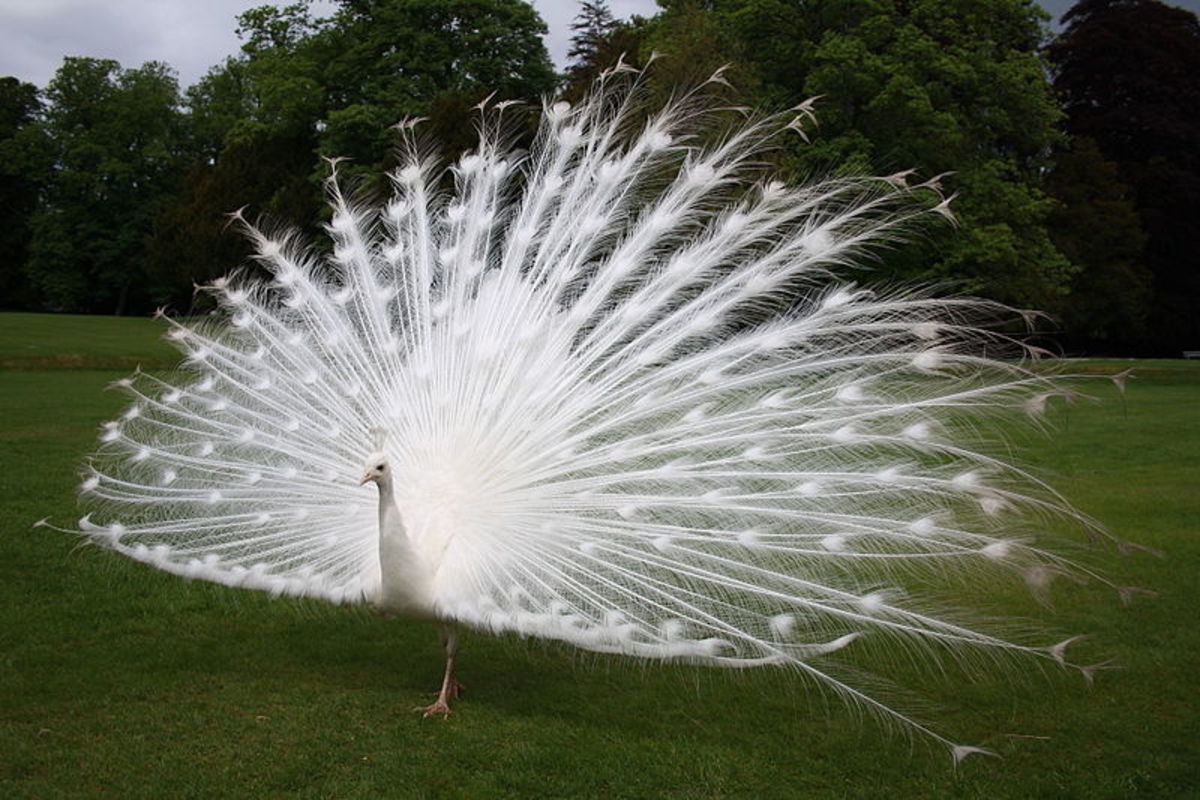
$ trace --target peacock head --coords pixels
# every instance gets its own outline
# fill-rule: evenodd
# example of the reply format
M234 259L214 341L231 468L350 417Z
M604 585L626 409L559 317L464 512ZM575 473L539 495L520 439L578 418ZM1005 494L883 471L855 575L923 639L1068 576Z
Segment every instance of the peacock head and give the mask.
M386 456L381 453L372 453L366 461L364 474L360 482L360 486L369 482L373 482L380 483L386 480L390 479L390 468Z

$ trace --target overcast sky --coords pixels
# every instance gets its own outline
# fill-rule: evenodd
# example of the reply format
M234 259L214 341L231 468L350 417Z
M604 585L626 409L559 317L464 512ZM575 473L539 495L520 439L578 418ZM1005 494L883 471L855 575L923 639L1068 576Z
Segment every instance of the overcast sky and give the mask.
M0 76L11 75L44 87L66 55L116 59L125 67L135 67L149 60L164 61L178 70L181 86L188 86L240 46L234 31L236 14L268 0L0 0ZM546 43L557 66L563 67L570 36L570 24L578 10L578 0L532 0L550 28ZM624 18L633 14L652 15L657 7L654 0L608 0L615 15ZM1043 0L1043 5L1057 18L1073 0ZM1173 3L1200 14L1200 0L1180 0ZM316 3L317 14L326 13L333 3L325 0Z

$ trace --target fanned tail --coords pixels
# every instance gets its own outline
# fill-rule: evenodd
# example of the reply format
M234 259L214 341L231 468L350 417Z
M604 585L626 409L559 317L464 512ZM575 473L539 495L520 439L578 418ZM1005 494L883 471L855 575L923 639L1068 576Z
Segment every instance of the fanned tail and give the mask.
M186 355L182 379L140 376L120 384L134 397L130 411L104 428L100 452L81 489L94 510L79 526L94 540L166 570L227 584L344 601L374 598L380 582L373 495L353 480L382 427L397 478L397 501L415 549L430 568L437 615L478 628L558 639L592 650L734 667L789 666L858 704L951 746L956 760L980 749L956 746L823 666L864 637L898 643L923 658L1024 655L1064 661L1060 648L1020 642L919 600L921 589L1015 573L1037 588L1056 574L1091 575L1042 544L1046 529L1067 520L1094 527L1041 481L981 447L973 429L980 415L1016 407L1036 416L1062 389L1018 359L1022 346L988 326L1007 310L987 302L863 289L842 275L872 249L901 239L917 217L950 214L936 181L909 187L906 177L824 180L795 188L760 179L755 154L806 117L749 116L705 146L696 129L716 112L692 93L649 115L640 110L638 81L619 68L581 106L547 103L535 148L525 155L509 150L501 135L504 104L484 117L482 144L442 174L402 125L410 156L392 175L395 197L378 211L356 206L330 181L332 256L320 261L291 241L247 226L270 284L223 280L210 287L224 312L219 322L173 326L169 337Z

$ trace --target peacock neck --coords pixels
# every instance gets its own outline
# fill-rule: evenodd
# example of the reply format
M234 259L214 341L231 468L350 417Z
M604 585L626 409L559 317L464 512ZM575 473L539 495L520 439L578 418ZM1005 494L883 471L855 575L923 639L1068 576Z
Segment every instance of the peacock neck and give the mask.
M391 477L385 477L378 481L379 495L378 519L379 523L379 554L381 585L380 605L392 611L409 615L432 615L432 603L428 572L424 569L420 557L414 549L395 499Z
M398 536L407 540L407 535L395 500L392 482L390 477L382 477L376 481L379 493L378 512L379 529L381 546L385 539Z

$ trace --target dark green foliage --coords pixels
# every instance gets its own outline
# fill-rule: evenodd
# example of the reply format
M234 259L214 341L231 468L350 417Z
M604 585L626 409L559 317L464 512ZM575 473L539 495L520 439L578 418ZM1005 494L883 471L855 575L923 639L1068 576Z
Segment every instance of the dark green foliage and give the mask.
M603 0L581 0L579 12L571 26L574 32L568 54L569 64L567 73L571 80L576 82L589 80L594 77L595 67L599 62L601 49L618 26L607 3Z
M1055 65L1054 84L1065 106L1068 132L1095 140L1103 157L1116 165L1120 180L1131 188L1146 240L1144 257L1154 281L1153 318L1142 347L1171 355L1200 346L1200 189L1200 22L1194 14L1150 0L1082 0L1063 17L1067 28L1048 49Z
M707 84L720 102L778 111L817 95L818 125L764 156L767 168L795 181L841 171L886 174L915 169L915 181L941 174L961 225L924 228L861 276L867 282L913 281L1052 311L1062 321L1064 342L1070 351L1171 353L1200 346L1200 160L1200 26L1193 15L1149 0L1083 0L1067 17L1068 28L1049 49L1070 135L1096 144L1066 138L1041 54L1045 15L1032 0L660 0L661 12L649 19L614 20L607 0L586 0L579 7L564 97L577 101L600 72L621 60L650 68L648 105L721 74L732 88ZM243 263L247 247L226 216L244 206L249 217L317 233L325 212L320 199L327 157L342 157L340 176L368 197L386 194L398 120L421 116L428 139L449 157L474 146L476 105L487 96L527 100L533 113L557 80L540 39L546 27L525 0L341 0L328 18L317 18L308 0L251 9L237 17L243 52L215 67L179 100L168 68L153 63L132 71L97 59L69 59L45 95L10 78L0 88L0 297L5 307L144 312L160 304L189 308L194 287ZM510 113L515 143L527 144L535 124Z
M144 302L145 240L157 212L165 206L176 187L180 173L181 118L177 85L169 66L152 62L135 69L123 69L116 61L68 57L46 90L48 107L41 125L50 149L52 166L38 210L31 217L32 238L25 272L47 308L54 310L122 313Z
M240 232L227 224L228 213L246 207L248 218L316 234L323 212L320 187L329 170L322 157L347 159L338 170L361 190L378 195L387 190L385 171L394 166L395 124L408 117L424 117L444 152L451 154L474 145L475 106L487 96L534 101L553 88L555 78L541 38L546 28L528 3L513 0L375 0L371 2L344 2L329 19L314 19L305 3L254 8L239 17L239 33L244 38L243 54L214 69L188 92L190 147L195 162L181 191L157 219L147 247L154 302L189 307L193 285L218 277L244 261L248 251Z
M233 203L250 208L251 219L267 227L293 227L316 238L319 192L307 178L311 165L309 139L264 131L230 139L215 164L198 164L188 175L173 203L156 216L146 247L149 300L156 306L168 306L177 311L189 311L195 302L207 302L207 295L193 293L193 284L202 284L227 274L242 264L243 271L254 272L256 264L249 260L250 246L244 232L232 215L239 210Z
M37 125L43 111L43 105L37 87L10 77L0 78L0 309L31 307L36 299L23 270L31 234L29 222L48 172L48 144Z
M1060 203L1050 218L1050 230L1055 244L1072 262L1083 267L1074 277L1070 293L1048 309L1057 313L1063 327L1062 343L1069 349L1087 347L1091 353L1117 354L1131 351L1136 343L1147 338L1152 296L1152 277L1144 262L1145 239L1129 188L1119 181L1115 166L1103 157L1093 139L1079 135L1055 153L1054 167L1048 178L1048 190Z
M652 55L661 55L652 72L656 93L660 102L682 88L696 87L720 72L741 97L752 105L764 94L754 80L753 58L742 51L741 43L725 23L725 19L704 4L691 2L673 2L665 5L663 13L643 23L645 29L640 64L649 63Z
M1074 268L1052 244L1045 225L1053 204L1040 186L1059 116L1039 53L1045 15L1033 3L1020 0L938 0L793 3L785 0L672 0L652 23L646 47L668 55L661 66L670 82L703 80L725 62L732 65L725 75L738 87L738 101L750 106L787 107L816 96L819 125L810 144L797 140L777 158L794 175L869 171L885 175L913 168L923 177L954 172L943 184L960 195L954 206L962 228L928 231L928 238L887 258L886 271L871 278L948 282L954 287L1015 304L1047 306L1068 288Z
M546 28L531 6L520 0L364 0L343 3L330 19L311 21L299 7L254 9L241 17L243 35L247 37L245 63L256 96L250 118L274 131L314 131L314 154L349 159L348 171L375 180L387 165L395 139L390 127L407 118L427 115L434 106L447 114L449 108L470 108L486 97L535 101L554 87L555 77L541 38ZM325 174L314 160L312 170L318 179ZM462 116L458 123L470 130L470 116Z
M495 93L498 99L535 99L553 87L554 75L541 39L547 28L530 5L518 0L377 0L373 2L345 2L316 46L328 48L332 59L325 69L331 108L344 109L362 105L375 108L389 124L423 111L430 99L447 93L471 95Z
M573 27L586 23L590 26L580 30L572 40L573 44L570 55L571 60L558 94L568 102L579 102L588 91L594 81L606 70L620 62L640 68L644 66L649 54L646 39L649 28L645 19L637 16L628 21L612 20L608 22L591 20L581 12ZM642 53L647 53L646 59L642 57Z

